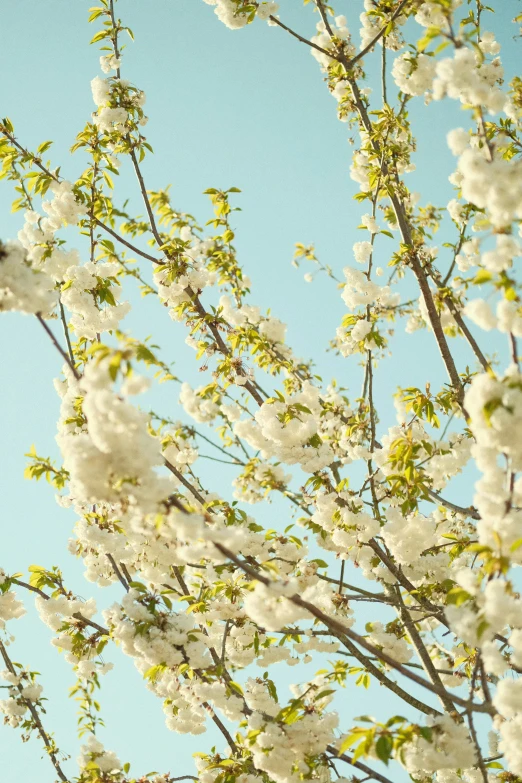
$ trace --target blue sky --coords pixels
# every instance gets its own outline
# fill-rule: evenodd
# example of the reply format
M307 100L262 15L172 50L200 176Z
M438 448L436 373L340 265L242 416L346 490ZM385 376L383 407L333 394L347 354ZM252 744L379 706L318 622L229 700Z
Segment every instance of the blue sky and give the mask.
M212 216L205 188L238 186L242 191L235 202L243 209L234 216L240 260L253 282L252 301L288 323L288 341L300 356L315 356L319 373L326 379L334 376L357 397L362 379L356 359L340 360L324 352L346 310L333 281L321 277L309 286L290 264L295 242L316 243L316 253L341 276L342 267L352 262L352 243L367 238L356 228L363 211L352 199L357 187L350 179L349 127L336 119L336 105L310 52L280 30L258 22L239 32L226 29L202 0L119 0L119 15L134 31L137 43L127 46L123 73L147 93L147 136L156 154L147 158L143 168L148 188L157 189L172 183L173 205L205 222ZM0 398L3 410L1 455L3 542L0 565L8 571L25 571L30 563L62 566L69 586L87 598L91 590L103 606L119 597L118 587L102 592L83 582L81 566L65 550L75 516L56 506L50 487L23 480L26 453L33 442L40 454L57 456L54 436L59 402L52 385L60 364L35 319L6 313L0 319ZM97 48L87 46L96 29L86 24L88 2L19 0L2 8L3 78L0 85L0 115L11 117L20 141L31 149L46 139L56 140L49 154L68 179L80 175L83 161L67 151L93 109L89 82L99 72ZM192 771L191 753L212 746L213 732L198 738L180 737L165 730L160 704L144 687L130 660L113 650L107 657L118 665L105 680L101 697L107 728L102 738L139 775L154 769L180 774ZM41 671L44 688L50 699L47 722L61 747L76 757L74 704L65 697L74 675L49 643L51 633L30 613L14 624L13 658ZM445 144L446 130L468 122L458 106L435 103L426 108L418 98L412 112L419 141L410 187L423 193L423 203L445 204L452 196L447 177L455 164ZM427 334L405 336L401 325L394 343L395 360L386 362L376 376L377 400L383 411L383 425L391 423L390 397L397 385L442 384L445 379L434 350L425 351ZM129 298L141 307L122 324L140 338L152 333L166 360L175 362L175 371L195 385L202 382L180 326L172 323L165 312L130 289ZM0 726L0 765L7 780L52 783L54 776L36 738L23 747L16 732ZM515 66L515 42L502 31L521 6L517 0L505 0L496 20L486 27L500 32L508 75ZM9 213L13 196L9 182L0 182L0 238L14 237L22 224L22 215ZM348 688L346 716L393 706L374 683L369 692L369 706L360 707L361 693ZM281 18L311 36L315 17L296 0L281 2ZM169 384L156 393L152 403L170 416L180 416L177 386ZM138 213L141 209L130 168L124 163L118 185L121 201L128 197ZM247 509L264 523L284 527L288 524L287 507L276 503L267 511ZM337 2L336 13L346 13L350 29L357 30L362 2ZM386 266L395 243L383 237L378 243L376 265ZM231 476L213 463L206 481L221 490ZM460 482L463 501L471 502L470 483ZM277 676L299 678L301 672L287 669ZM472 361L462 348L458 351L461 362ZM439 245L449 237L443 233L434 240ZM82 246L68 232L73 246Z

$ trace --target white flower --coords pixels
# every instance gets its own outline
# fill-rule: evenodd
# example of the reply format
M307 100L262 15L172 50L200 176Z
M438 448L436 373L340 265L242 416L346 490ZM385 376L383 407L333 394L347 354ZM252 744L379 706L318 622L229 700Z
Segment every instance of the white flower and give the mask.
M110 132L113 130L122 131L128 119L128 112L123 108L114 108L102 107L93 117L94 122L102 132Z
M113 54L109 55L103 56L100 57L100 67L104 73L110 73L111 70L116 70L120 67L121 63L121 58L122 57L118 58Z
M362 241L354 244L353 249L355 259L357 262L362 264L367 262L371 256L372 250L372 246L370 242L366 241Z
M0 243L0 311L13 310L29 314L40 313L45 316L50 314L57 302L57 296L54 290L54 281L44 272L33 268L27 260L27 255L21 244L9 241L5 245Z
M274 2L265 2L260 3L256 11L256 15L260 20L268 21L270 16L276 14L279 8L278 3Z
M142 376L132 374L132 375L127 376L121 388L122 394L128 396L141 394L149 389L151 385L151 380Z
M12 619L18 619L26 613L23 603L17 600L14 593L9 591L0 595L0 628L4 628L6 622Z
M108 102L110 97L111 91L110 85L108 81L98 76L91 81L91 89L94 103L99 107L105 106Z
M448 202L447 207L448 212L450 216L455 223L460 224L463 222L462 214L464 206L456 199L453 199Z
M515 680L510 678L502 680L498 683L496 692L493 697L493 703L497 710L506 718L512 718L516 716L522 716L522 679Z
M364 340L364 339L371 330L372 326L371 322L363 319L361 319L356 323L351 332L351 336L353 340L358 341Z
M261 322L259 326L259 333L271 342L278 343L284 343L287 326L277 318L267 318Z
M448 132L447 137L447 144L453 155L457 156L461 155L468 146L469 142L469 133L462 128L457 128Z
M497 320L494 315L489 304L482 299L477 299L468 301L464 309L464 314L472 320L473 322L486 331L496 328Z
M403 53L394 62L392 69L392 75L398 87L403 93L415 96L419 96L431 89L435 74L436 62L433 57L422 54L420 54L414 59L410 53Z
M366 227L371 234L375 234L379 232L379 228L377 224L376 220L373 216L369 214L364 214L361 219L362 224Z

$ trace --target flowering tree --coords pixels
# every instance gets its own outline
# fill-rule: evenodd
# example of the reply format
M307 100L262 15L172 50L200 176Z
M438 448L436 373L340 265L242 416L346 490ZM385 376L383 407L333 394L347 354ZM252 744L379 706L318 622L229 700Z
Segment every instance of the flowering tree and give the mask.
M285 341L286 324L252 304L251 285L236 256L233 220L238 188L207 190L215 213L205 228L171 205L168 190L149 191L141 165L152 149L143 134L145 94L124 78L123 38L130 33L110 0L90 9L103 74L90 83L96 110L72 146L90 161L78 178L69 182L47 157L51 141L29 151L8 118L0 120L2 176L16 186L15 210L26 211L18 239L0 244L0 309L33 315L55 347L61 408L57 439L64 460L58 465L30 450L27 477L46 477L77 516L71 552L83 560L87 582L120 587L120 599L98 615L94 600L79 599L66 585L59 567L29 566L30 577L0 571L0 644L7 694L0 706L8 725L41 738L58 780L97 783L192 779L207 783L287 783L355 779L390 783L403 767L414 781L516 781L522 778L522 601L513 572L522 561L522 388L516 339L522 335L522 308L513 259L522 253L516 238L522 218L522 80L504 84L499 42L483 27L490 9L479 0L364 0L360 34L324 0L305 0L316 34L290 28L276 2L204 0L231 30L265 21L314 56L343 119L357 137L350 176L359 186L361 240L339 286L347 312L332 341L333 350L362 367L362 391L323 384L307 360L298 359ZM138 777L97 739L101 677L110 669L102 654L115 645L133 659L147 686L160 700L169 730L201 735L210 720L223 737L221 748L202 747L193 770ZM80 701L79 732L85 742L74 774L45 724L41 686L35 671L12 661L12 621L23 615L23 591L35 594L37 609L78 677L73 693ZM132 400L156 382L179 383L156 346L133 337L120 326L130 307L124 291L136 284L183 325L205 379L199 389L182 382L178 398L186 415L172 410L146 412ZM450 177L456 197L442 207L422 202L406 185L416 141L407 110L424 99L462 103L464 124L447 135L457 165ZM405 319L407 334L423 327L435 374L443 367L448 380L438 389L428 377L424 388L392 388L398 420L385 428L374 403L375 372L388 362L392 325ZM339 714L344 686L353 679L364 690L373 680L392 694L378 718L360 717L346 724ZM208 485L201 471L201 445L234 468L230 492ZM133 168L145 213L130 214L114 186L119 165ZM310 679L291 686L292 699L283 698L270 666L316 663ZM243 506L268 502L282 497L289 516L274 529L265 529ZM481 477L458 505L450 500L453 478L474 464ZM295 261L335 277L310 247L297 243ZM453 233L439 259L431 238L444 219ZM373 58L382 76L382 95L375 99L365 80ZM68 225L86 237L78 253L59 234ZM480 343L483 330L494 332L497 358ZM373 265L376 246L389 271Z

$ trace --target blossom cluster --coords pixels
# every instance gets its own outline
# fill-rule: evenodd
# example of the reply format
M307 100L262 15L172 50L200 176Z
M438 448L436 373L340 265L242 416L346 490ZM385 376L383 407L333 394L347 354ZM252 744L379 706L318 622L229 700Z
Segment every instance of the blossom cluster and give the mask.
M515 576L522 562L522 380L517 340L522 336L522 309L516 259L522 254L521 82L504 80L500 42L482 26L487 10L480 3L465 15L462 0L363 1L358 39L351 20L319 0L309 39L286 25L277 2L204 0L232 31L261 20L309 46L354 145L349 173L356 189L361 239L352 245L341 282L332 267L300 243L296 255L337 281L343 313L329 348L353 369L342 374L349 388L322 378L312 361L294 354L284 313L267 310L251 298L252 281L240 267L233 223L235 188L207 190L215 215L202 229L191 215L173 208L168 190L149 191L142 161L152 149L143 135L145 93L122 76L123 27L110 2L90 11L104 26L93 42L104 41L98 76L90 84L96 111L76 139L90 160L87 171L73 181L20 145L8 120L0 122L0 155L8 178L18 183L18 207L25 211L19 241L0 245L0 309L36 315L40 320L60 316L65 350L49 327L64 376L54 382L61 401L57 438L61 465L30 450L28 476L45 477L59 491L58 504L76 515L69 552L81 559L87 582L112 590L110 605L82 599L65 587L61 570L31 565L29 582L0 570L0 648L8 697L0 702L6 723L33 732L36 728L59 772L59 759L42 728L41 688L34 673L9 660L6 625L26 613L13 587L36 592L36 610L76 674L83 732L78 782L128 783L128 767L95 736L99 677L111 670L105 650L130 657L148 688L160 700L168 730L202 736L210 722L221 732L226 748L200 754L195 762L201 783L344 781L354 774L387 779L372 768L377 760L402 765L412 779L428 783L491 783L522 775L522 601ZM456 169L448 173L454 196L446 204L430 203L407 187L407 175L415 170L414 101L445 101L460 113L446 137ZM159 304L192 350L203 379L199 386L182 377L176 393L147 397L155 371L157 379L179 383L149 341L141 342L120 331L132 298L125 285L137 280L150 301ZM347 719L340 707L347 685L366 689L373 682L405 702L395 715ZM112 175L128 163L136 176L144 208L138 217L113 199ZM387 367L398 347L401 385L395 396L395 420L382 399L400 375ZM368 62L378 54L382 100L367 85ZM68 225L88 238L79 252L58 234ZM485 751L481 721L489 721L491 750ZM288 697L283 666L296 667ZM402 351L397 336L430 358ZM349 765L346 779L337 774L337 764ZM489 342L475 336L475 327L489 333ZM154 783L170 783L169 775L156 775Z

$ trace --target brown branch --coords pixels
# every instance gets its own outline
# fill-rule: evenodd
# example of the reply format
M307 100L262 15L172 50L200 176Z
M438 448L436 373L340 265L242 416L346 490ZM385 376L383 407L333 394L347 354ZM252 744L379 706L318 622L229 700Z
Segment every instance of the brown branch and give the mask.
M124 588L128 593L130 588L127 582L123 576L116 563L113 556L107 552L106 556L109 561L114 572L120 582Z
M426 487L427 494L434 500L441 505L453 511L470 517L476 520L480 520L481 516L475 508L471 506L466 508L455 504L443 498L436 492Z
M346 67L351 68L371 50L375 45L385 34L389 23L394 21L404 9L404 6L411 0L403 0L385 25L381 29L367 46L358 54L349 60L344 56L335 51L331 51L324 49L313 42L302 36L284 23L277 17L273 15L269 17L272 22L288 33L299 41L327 56L344 64ZM321 2L316 3L326 29L331 37L334 35Z
M447 692L419 633L414 623L408 610L405 606L400 592L400 588L396 586L394 591L397 598L397 608L399 616L408 634L420 660L423 668L426 674L438 689L438 696L446 712L450 714L455 712L455 707Z
M337 750L334 746L327 746L327 751L337 758L364 772L369 777L376 780L380 783L394 783L390 779L372 769L360 761L354 761L354 758L345 753L339 754Z
M454 361L445 337L440 320L427 279L426 274L416 253L413 248L412 236L406 215L405 207L394 191L389 191L388 195L392 203L403 241L407 245L413 249L410 258L410 265L415 276L426 304L429 320L442 358L452 385L456 393L459 404L467 419L467 414L463 407L464 397L464 389ZM347 72L347 80L351 88L354 101L361 123L371 140L373 127L356 82L354 78L348 76L353 64L343 53L326 52L329 56L343 64ZM333 39L333 33L328 21L322 0L314 0L327 30ZM390 173L386 164L382 159L381 164L381 171L386 178ZM375 151L380 158L381 150L375 139L372 144ZM385 35L381 29L380 34Z
M164 459L164 464L168 469L185 487L195 498L200 504L204 506L206 502L204 498L200 493L184 476L180 471L171 464L168 460Z
M354 643L349 640L345 635L340 633L335 635L342 643L354 658L360 662L368 672L372 675L383 685L409 705L426 715L439 716L441 713L413 696L402 688L399 684L390 679L361 652Z
M269 17L272 22L286 31L291 35L301 42L329 57L333 57L332 53L326 50L302 36L282 22L278 17L272 15Z
M336 619L331 617L295 593L291 596L287 596L287 600L304 609L314 617L322 622L334 632L343 634L367 651L418 685L437 695L441 694L440 689L428 681L412 672L385 652L374 645ZM223 554L242 570L253 578L266 586L270 587L273 582L245 562L240 560L234 553L220 543L214 541L214 546ZM496 711L491 705L474 703L453 695L453 701L468 710L495 715Z
M227 741L231 749L235 754L239 754L239 749L237 745L234 741L230 733L221 720L216 714L212 708L208 703L204 703L211 715L212 720L221 732Z
M47 334L50 338L53 344L69 367L76 380L79 381L81 377L69 355L63 350L50 328L40 313L36 313L36 317Z
M43 165L40 158L26 149L16 140L15 136L8 131L4 126L0 126L0 131L22 154L30 158L32 163L33 163L44 173L56 182L60 181L58 177Z
M16 686L20 694L21 699L31 714L35 725L45 746L49 756L58 776L63 783L68 783L68 778L62 770L58 760L54 742L52 741L44 728L37 710L34 704L23 696L23 688L20 683ZM18 678L18 676L3 644L0 640L0 653L9 672Z
M85 625L93 628L101 633L101 634L109 636L110 634L109 630L93 621L88 619L79 612L78 612L73 615L73 617ZM10 578L11 583L24 588L39 595L41 597L46 600L53 600L45 592L38 588L20 580L15 578Z
M491 367L463 318L454 302L449 298L445 298L445 303L458 326L460 328L479 362L485 371L491 371Z
M130 151L130 155L138 182L139 187L148 217L151 231L156 242L160 249L164 244L156 224L152 207L149 199L144 180L135 152L131 145ZM223 355L227 357L231 355L230 350L222 338L216 325L212 320L208 318L208 314L201 302L197 294L191 286L187 286L184 291L189 297L204 324L208 327L213 336L219 350ZM244 385L245 390L247 390L259 406L262 406L264 401L256 389L256 384L248 381Z
M361 52L351 59L350 62L351 68L370 51L380 39L386 35L386 30L388 29L388 25L394 21L405 9L406 6L410 0L402 0L402 1L390 17L388 21L381 29L367 46L362 49Z
M488 783L489 777L487 768L481 753L481 747L478 738L474 722L474 717L470 709L467 713L469 727L472 740L475 747L478 766L482 776L483 783ZM470 686L470 700L472 699L475 682L480 669L480 653L477 653L477 658L473 669Z
M157 265L164 265L164 261L153 256L141 250L125 239L119 234L99 219L95 218L95 221L97 225L112 236L119 242L135 253Z
M174 777L169 777L167 783L174 783L177 781L188 780L192 780L197 781L200 779L196 777L191 775L184 775L186 776Z
M68 326L66 320L64 307L60 296L59 301L60 316L67 345L70 359L73 366L75 363L74 352L73 352Z

